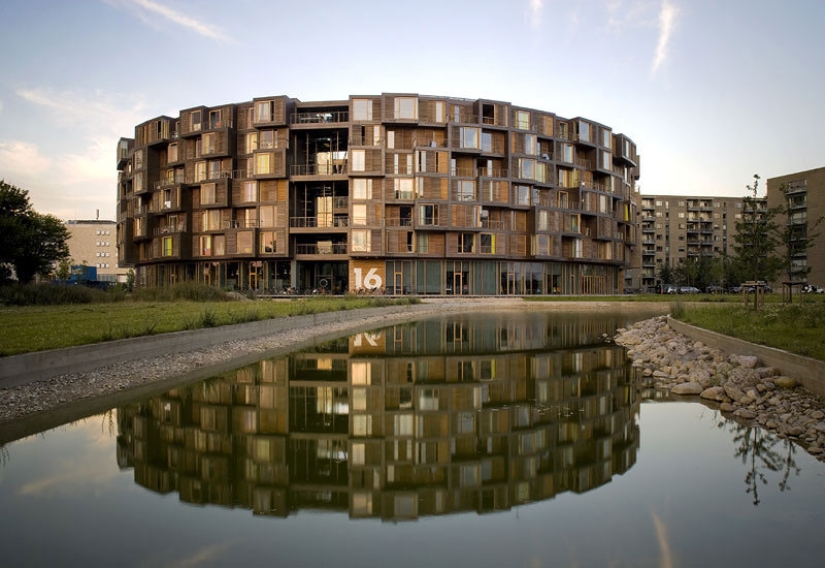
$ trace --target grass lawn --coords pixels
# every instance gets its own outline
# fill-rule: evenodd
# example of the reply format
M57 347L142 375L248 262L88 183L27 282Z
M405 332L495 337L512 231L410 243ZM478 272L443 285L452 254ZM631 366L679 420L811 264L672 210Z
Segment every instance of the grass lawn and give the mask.
M48 306L0 307L0 356L4 356L140 336L290 316L404 303L409 301L374 298L325 297L308 299L198 302L188 301L136 301Z
M774 347L793 353L825 361L825 298L810 296L795 297L793 304L787 305L777 302L769 302L758 311L745 308L741 302L711 306L676 304L671 312L672 316L686 323L758 344Z

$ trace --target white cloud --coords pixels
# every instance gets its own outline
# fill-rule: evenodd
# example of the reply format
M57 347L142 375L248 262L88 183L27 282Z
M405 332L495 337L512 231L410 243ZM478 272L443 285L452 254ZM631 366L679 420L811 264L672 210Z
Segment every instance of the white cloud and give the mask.
M654 74L665 61L668 55L669 42L676 27L678 18L680 11L679 7L674 4L669 0L662 0L661 9L659 15L659 36L654 59L650 73Z
M41 172L46 170L51 167L51 160L41 154L37 145L23 141L11 140L13 141L0 142L0 171L5 175L21 178L28 176L35 172Z
M537 29L541 26L542 18L544 0L529 0L529 4L527 16L529 25L531 29Z
M102 132L119 136L133 132L135 125L145 120L144 111L146 107L143 98L130 95L108 94L101 91L90 92L74 91L57 91L47 88L36 88L32 89L18 89L16 94L28 102L42 107L52 112L53 118L56 124L73 127L82 131L96 134Z
M146 25L156 26L158 16L164 20L183 27L206 38L224 43L230 43L231 39L226 35L220 27L200 21L174 9L153 0L108 0L109 4L117 6L121 5L133 11Z

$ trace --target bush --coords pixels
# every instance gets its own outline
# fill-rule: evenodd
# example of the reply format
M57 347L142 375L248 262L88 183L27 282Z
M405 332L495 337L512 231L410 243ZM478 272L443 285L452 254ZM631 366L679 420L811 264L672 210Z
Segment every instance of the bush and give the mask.
M25 284L14 283L0 287L0 305L15 306L38 306L76 304L85 304L99 302L110 302L116 300L116 296L109 292L90 288L80 285Z

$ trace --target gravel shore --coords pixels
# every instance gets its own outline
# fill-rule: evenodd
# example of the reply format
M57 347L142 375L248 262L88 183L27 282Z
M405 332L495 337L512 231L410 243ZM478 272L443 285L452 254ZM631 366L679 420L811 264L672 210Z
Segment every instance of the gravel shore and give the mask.
M666 316L641 321L627 329L621 329L614 339L616 343L626 347L633 366L639 370L642 383L669 389L671 394L699 399L718 408L725 416L772 431L780 437L794 441L820 460L825 462L825 400L802 387L796 378L783 375L780 370L772 367L760 367L758 357L726 353L720 349L693 341L669 327Z

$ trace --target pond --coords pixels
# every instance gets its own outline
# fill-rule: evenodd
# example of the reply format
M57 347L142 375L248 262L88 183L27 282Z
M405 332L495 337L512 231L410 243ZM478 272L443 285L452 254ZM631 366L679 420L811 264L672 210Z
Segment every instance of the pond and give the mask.
M821 566L820 536L825 514L825 466L786 441L730 420L699 402L671 401L665 392L639 387L623 350L608 339L634 317L621 314L502 313L434 318L348 336L309 350L272 358L5 445L0 450L0 493L2 564L10 566L423 566Z

